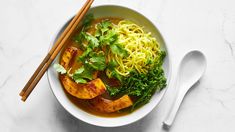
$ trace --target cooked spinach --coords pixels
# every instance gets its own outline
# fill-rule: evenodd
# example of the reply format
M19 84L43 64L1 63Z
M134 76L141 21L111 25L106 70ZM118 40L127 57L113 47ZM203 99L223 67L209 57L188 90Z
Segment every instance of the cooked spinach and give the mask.
M128 77L123 78L121 87L115 88L109 88L107 89L110 95L110 96L114 96L128 94L128 95L136 97L137 99L133 105L132 108L132 110L149 102L149 101L155 92L155 91L159 91L165 87L166 85L166 79L164 75L164 71L162 67L162 64L166 53L163 51L159 53L159 60L155 62L155 63L152 69L151 68L147 74L141 74L136 71L132 71Z

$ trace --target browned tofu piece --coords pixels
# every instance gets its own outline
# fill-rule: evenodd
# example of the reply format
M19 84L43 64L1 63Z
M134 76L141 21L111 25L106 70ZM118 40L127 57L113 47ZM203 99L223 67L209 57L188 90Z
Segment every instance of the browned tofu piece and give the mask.
M63 54L61 58L60 63L64 68L68 70L70 62L74 56L75 56L78 49L75 47L70 47L66 49Z
M69 77L65 75L62 75L61 74L60 79L66 91L70 94L78 98L83 99L92 99L102 94L106 91L106 88L104 84L101 79L98 78L91 81L86 84L79 84L70 79Z
M93 107L99 111L107 113L115 112L124 108L131 107L129 106L133 105L133 103L129 96L127 95L125 95L120 98L116 100L109 100L104 98L100 96L97 97L91 100L90 99L90 103L92 106Z

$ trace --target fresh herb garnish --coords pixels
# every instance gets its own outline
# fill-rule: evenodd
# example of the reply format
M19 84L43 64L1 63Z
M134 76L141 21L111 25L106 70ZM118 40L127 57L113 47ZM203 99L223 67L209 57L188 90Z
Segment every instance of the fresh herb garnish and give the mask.
M78 69L73 73L71 77L72 77L73 80L77 83L86 83L87 82L86 79L90 80L94 79L92 77L91 70L86 68L85 69L83 65L82 67Z
M110 48L113 54L116 54L121 56L124 57L128 56L128 52L118 43L118 34L115 30L115 29L114 25L109 21L107 20L102 22L98 24L97 25L97 30L95 35L99 40L101 45L104 46L108 46L108 48Z
M85 16L82 24L83 25L85 29L89 27L91 24L91 23L94 19L94 15L93 14L89 14Z
M118 63L114 60L112 60L108 62L107 68L110 70L114 70L117 65L118 67Z
M118 64L115 60L111 60L111 62L110 60L107 66L107 70L110 71L111 74L107 75L109 78L113 77L120 81L121 82L123 77L114 69L118 66Z
M96 25L96 31L94 36L90 34L85 32L85 30L82 30L79 34L74 37L74 41L78 43L81 50L82 49L83 50L83 54L79 57L79 61L83 61L81 62L85 65L87 65L90 67L94 70L96 70L101 71L106 69L104 68L109 68L107 69L112 72L110 77L114 77L121 81L122 80L122 76L118 74L116 70L115 69L118 65L117 63L110 68L111 60L110 62L106 62L105 54L106 54L107 54L110 49L113 54L116 54L122 57L124 57L128 56L128 52L125 50L123 46L118 43L118 34L115 30L115 26L108 20L106 20L101 22ZM87 25L91 19L87 20L85 18L85 24ZM95 52L101 52L103 54L96 54ZM102 47L106 49L104 54L103 55L104 51L102 49ZM90 18L92 17L87 17ZM98 51L97 50L99 47Z
M95 34L96 38L98 36L104 35L106 31L107 32L109 29L113 28L113 27L112 23L108 20L106 20L102 22L97 24L96 36Z
M117 44L112 44L110 45L111 51L115 54L122 56L120 57L124 57L128 56L128 53L120 44L116 43Z
M57 72L59 72L61 74L65 74L66 72L66 70L62 65L58 64L54 64L53 66Z
M99 40L95 37L87 33L83 32L80 33L83 34L85 40L88 41L88 47L89 47L93 49L99 46Z
M93 52L90 54L90 58L88 60L88 65L89 65L96 70L101 71L105 69L106 67L105 56L103 52L103 51L98 52L100 53Z

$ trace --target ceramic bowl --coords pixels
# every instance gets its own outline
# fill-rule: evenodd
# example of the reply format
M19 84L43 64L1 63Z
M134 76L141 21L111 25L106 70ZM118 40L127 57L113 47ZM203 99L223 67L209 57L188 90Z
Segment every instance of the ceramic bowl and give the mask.
M54 69L52 65L48 71L48 78L52 91L59 102L68 112L78 119L90 124L98 126L107 127L114 127L123 126L137 121L145 116L149 113L158 105L164 94L167 88L167 87L161 91L155 93L150 102L140 108L129 114L124 116L116 117L101 117L87 113L76 106L68 99L58 78L58 73ZM169 84L171 69L170 55L167 49L167 46L157 26L153 24L150 20L143 15L134 10L126 7L111 5L103 5L101 6L91 7L88 13L94 13L95 18L104 17L117 17L127 19L133 21L139 25L143 26L146 31L151 32L154 37L156 37L161 46L161 48L167 52L167 55L164 61L164 65L163 65L165 73L167 80L167 84L169 87ZM70 19L60 28L58 33L56 33L55 37L52 42L51 47L58 37L65 28L71 19ZM58 63L60 54L59 54L53 63Z

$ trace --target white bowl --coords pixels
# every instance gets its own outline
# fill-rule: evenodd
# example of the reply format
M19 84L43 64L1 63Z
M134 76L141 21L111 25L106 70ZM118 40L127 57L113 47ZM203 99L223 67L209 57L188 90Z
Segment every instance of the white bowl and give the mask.
M156 92L150 101L150 102L140 108L129 114L124 116L108 118L109 117L101 117L94 115L93 115L82 110L76 106L68 99L58 78L58 73L54 70L55 69L51 66L48 71L48 79L52 90L55 96L62 106L70 113L76 118L93 125L105 127L114 127L126 125L134 122L142 118L152 111L159 103L164 94L166 90L166 88L165 88L160 92ZM95 18L100 17L120 17L122 18L131 20L140 25L145 27L145 30L148 31L152 32L153 36L157 38L158 42L161 44L161 48L167 52L167 55L164 61L164 65L163 65L166 77L168 81L167 82L167 86L169 86L169 82L171 73L171 67L170 56L168 52L167 47L159 31L152 22L143 15L133 10L126 7L117 6L111 5L102 5L104 6L100 6L92 7L89 11L89 13L93 13L95 17ZM71 19L70 18L63 26L56 35L51 46L52 46L58 37L65 28L68 23L69 23ZM54 63L58 63L59 58L59 54L54 62Z

